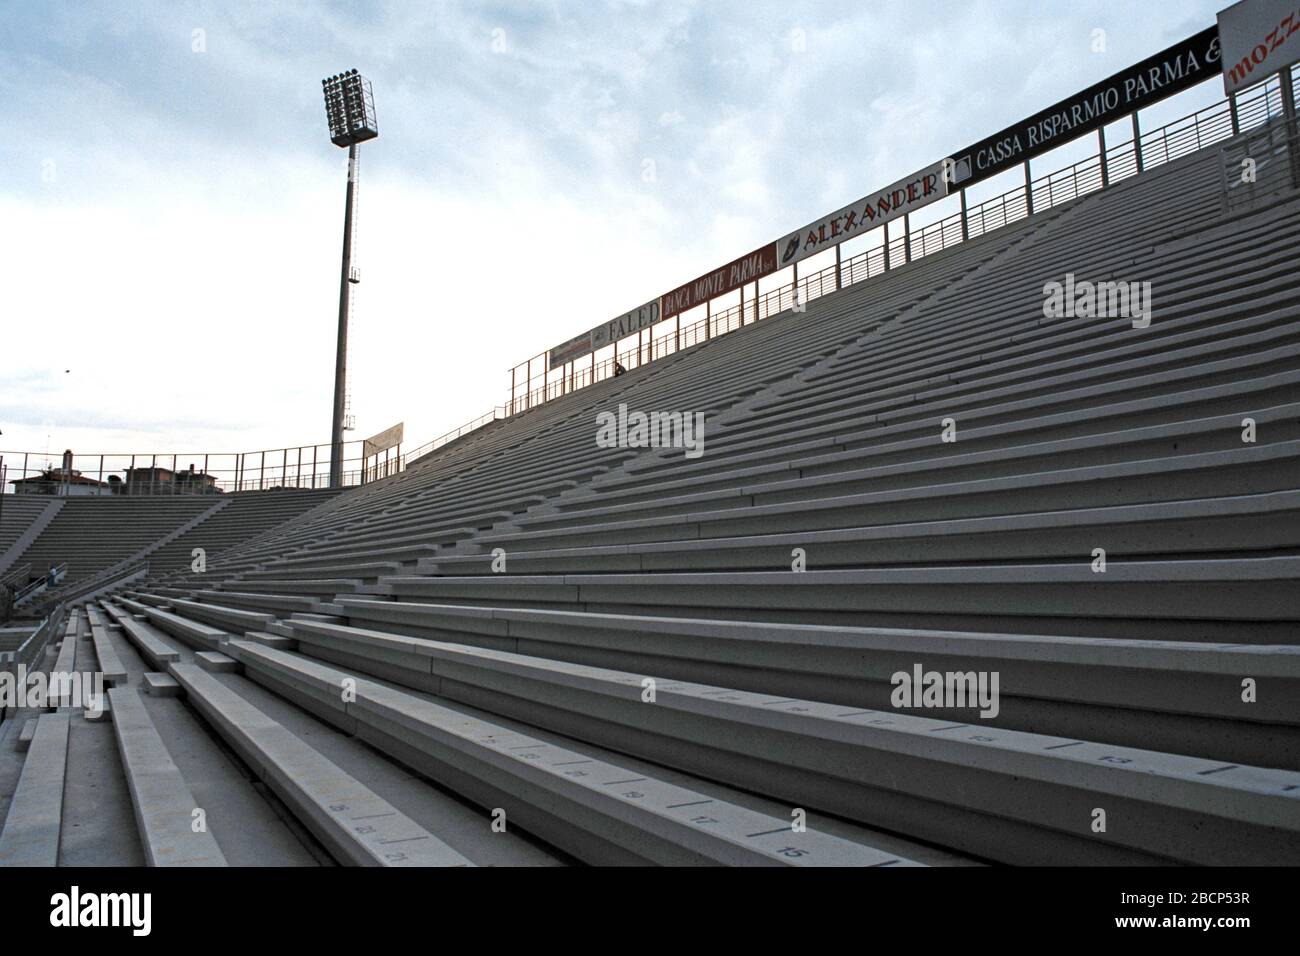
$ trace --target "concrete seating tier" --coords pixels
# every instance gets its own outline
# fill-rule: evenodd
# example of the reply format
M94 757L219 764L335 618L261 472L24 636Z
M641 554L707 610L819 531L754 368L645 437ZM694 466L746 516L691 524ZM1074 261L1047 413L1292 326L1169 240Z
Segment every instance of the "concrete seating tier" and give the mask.
M1213 148L941 252L523 412L438 450L396 475L335 497L232 500L184 533L154 536L151 577L92 598L42 664L112 674L120 772L133 790L117 799L141 862L162 862L179 807L209 798L261 821L248 781L276 796L306 835L293 844L267 819L256 851L219 826L212 836L225 861L387 863L395 840L438 865L670 864L803 865L1135 864L1292 865L1300 862L1300 290L1294 269L1300 207L1296 194L1221 220L1221 159ZM596 445L597 414L628 408L705 415L704 453ZM1070 274L1078 280L1151 283L1150 316L1045 315L1046 286ZM78 711L58 710L78 736L101 732ZM227 761L225 774L203 773L193 753ZM206 571L190 569L190 548L209 549ZM390 822L359 830L355 807ZM28 753L52 750L38 723Z
M67 498L56 516L18 559L43 572L54 564L67 563L67 575L62 583L71 585L121 561L144 556L167 536L215 509L223 508L223 499L212 496L93 496Z
M331 490L285 490L236 493L224 496L228 506L198 526L150 554L150 571L157 576L191 566L193 548L204 549L206 562L214 571L220 568L221 556L228 548L257 539L273 530L282 529L308 512L337 497L342 492Z

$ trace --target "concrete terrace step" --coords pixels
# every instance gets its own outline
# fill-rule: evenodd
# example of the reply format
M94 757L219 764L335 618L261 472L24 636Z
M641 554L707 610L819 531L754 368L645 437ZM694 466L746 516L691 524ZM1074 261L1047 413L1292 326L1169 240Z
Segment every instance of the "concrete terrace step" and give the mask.
M1242 413L1100 432L1059 439L1021 442L1003 433L1004 446L965 451L970 435L963 435L958 447L935 448L933 436L893 443L882 442L863 448L790 460L783 456L776 460L698 476L588 490L586 495L559 501L545 515L571 514L623 504L650 503L699 493L727 491L772 501L831 496L933 484L941 481L976 480L1058 470L1064 461L1073 468L1162 458L1176 451L1185 454L1240 449ZM1300 404L1292 403L1250 412L1264 443L1300 440Z
M263 612L249 611L213 603L183 600L173 600L171 604L172 611L223 629L238 632L245 630L259 630L275 620L275 615Z
M365 679L355 679L355 702L344 703L338 690L351 674L301 657L235 640L230 646L249 674L269 685L314 702L322 717L354 729L357 736L484 806L501 806L523 828L591 863L814 865L896 865L910 862L891 854L816 831L792 832L789 821L767 816L629 771L581 752L552 744L449 708L434 701Z
M318 609L320 600L309 596L293 594L281 594L227 590L204 590L194 592L194 599L204 603L211 603L270 614L289 613L296 611L311 612Z
M254 594L287 595L323 595L332 596L341 593L352 593L364 586L361 579L298 578L296 579L250 580L239 581L234 587L247 596Z
M292 620L294 637L348 635L350 630L441 641L574 663L630 670L774 695L802 697L859 708L885 709L892 706L893 676L923 662L926 669L944 672L998 671L1002 704L993 725L1226 759L1300 769L1300 759L1283 756L1300 748L1300 646L1203 644L1111 638L797 625L506 608L347 601L348 624ZM1240 675L1248 674L1271 688L1269 705L1241 701ZM387 667L380 643L365 652L373 668ZM932 715L960 719L961 713L938 709Z
M107 630L97 609L92 607L89 612L91 616L91 635L97 661L105 683L110 686L127 683L127 672L113 646Z
M79 629L79 615L74 615L69 620L52 669L51 674L64 676L76 673L77 646ZM71 687L65 684L61 690L51 692L55 695L52 702L56 708L71 707L70 693Z
M123 632L141 655L151 666L158 670L165 670L165 665L180 658L180 653L151 626L135 619L124 612L119 612L115 615L122 628ZM110 605L109 614L115 614Z
M1245 767L996 728L887 711L845 711L841 706L657 679L653 703L644 699L646 674L587 667L504 652L306 623L298 626L300 647L319 650L349 667L367 669L377 657L391 676L401 671L420 688L475 706L749 789L761 787L801 806L813 806L872 825L895 828L990 858L1022 864L1077 854L1076 862L1133 862L1144 854L1195 862L1234 856L1238 863L1287 860L1300 850L1300 773ZM1093 836L1083 804L1095 800L1123 815L1124 825ZM922 813L912 800L941 804L944 813ZM1022 805L1025 790L1038 791L1033 809ZM992 814L998 826L978 817L963 820L966 814ZM1004 826L1012 816L1020 820L1018 829Z
M555 547L819 530L964 517L988 517L1068 508L1099 507L1240 494L1244 487L1259 492L1295 490L1292 476L1300 466L1300 442L1281 442L1274 445L1079 468L819 498L765 501L757 496L714 493L685 497L679 509L670 502L648 505L648 514L629 516L629 506L539 517L513 531L490 533L475 539L477 548L506 547L525 541L544 541Z
M214 836L206 830L195 832L193 828L193 812L199 805L175 764L136 691L128 688L115 688L109 691L115 736L146 858L150 866L225 866L226 861Z
M63 798L67 761L70 712L40 714L32 742L28 750L19 781L0 832L0 866L31 866L52 867L58 864L63 818Z
M318 566L311 566L312 573L327 578L337 578L344 573L349 578L358 577L364 580L372 580L383 575L400 572L402 565L398 562L381 562L363 562ZM294 580L303 578L304 568L296 565L278 562L247 573L246 579L264 581L284 579Z
M1246 643L1290 643L1300 611L1300 557L1269 557L1190 561L1109 561L1104 572L1094 571L1091 554L1070 563L825 570L632 574L504 575L461 577L394 577L383 583L396 600L504 606L548 606L555 609L674 614L689 608L738 619L780 621L795 613L802 622L894 627L900 617L908 619L909 626L1013 631L1052 624L1052 632L1098 636L1131 634L1139 621L1147 636L1177 639L1188 630L1178 622L1195 621L1197 639ZM1239 601L1242 587L1250 588L1251 601Z
M1102 541L1112 555L1268 550L1296 545L1294 530L1300 520L1300 491L1269 494L911 523L823 531L552 549L517 549L508 553L504 573L587 573L617 571L737 570L791 568L793 549L802 548L807 568L965 561L1064 558L1088 553ZM490 552L423 559L414 570L419 575L493 574L495 559Z
M468 866L470 861L409 819L282 726L274 722L220 680L193 664L171 664L170 673L183 688L189 701L299 817L341 863L371 866Z
M961 421L958 448L949 448L943 459L957 460L959 456L981 452L1000 452L1026 444L1053 442L1092 436L1116 436L1146 428L1177 429L1182 421L1217 416L1225 430L1231 425L1240 426L1241 417L1281 406L1295 405L1300 396L1300 372L1288 371L1208 386L1194 384L1184 391L1148 398L1092 402L1070 410L987 425ZM707 488L723 475L722 487L736 484L725 476L740 469L798 469L804 474L826 474L837 470L924 461L935 457L936 420L877 425L818 439L794 438L775 449L743 451L691 460L643 456L637 470L613 473L591 487L603 498L608 493L636 494L662 482L666 492L684 488ZM646 481L655 472L654 483Z
M218 650L228 636L227 632L181 615L163 611L156 608L146 608L144 613L151 623L188 646L200 650Z
M18 751L26 753L30 748L31 743L34 738L38 722L38 718L29 718L24 724L20 732L16 742L16 747Z

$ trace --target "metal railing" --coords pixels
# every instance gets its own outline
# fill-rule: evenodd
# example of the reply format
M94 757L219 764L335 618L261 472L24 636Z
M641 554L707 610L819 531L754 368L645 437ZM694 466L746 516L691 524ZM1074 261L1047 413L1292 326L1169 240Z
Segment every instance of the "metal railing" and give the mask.
M1222 175L1222 212L1226 215L1252 208L1282 192L1300 188L1300 136L1295 125L1280 118L1265 127L1245 133L1231 141L1220 150Z
M192 496L252 491L328 489L331 445L321 444L235 453L72 453L65 472L63 456L17 451L0 451L10 465L6 493L64 496L136 496L141 495ZM343 449L343 487L359 485L376 473L376 463L362 459L363 442L346 442Z
M0 587L9 586L16 589L26 584L26 580L30 574L31 566L30 561L22 564L16 565L0 575Z
M399 457L399 471L408 464L453 441L494 421L508 417L511 413L507 406L497 406L490 412L421 446Z
M148 576L150 563L147 559L133 562L123 562L66 588L60 588L49 594L47 598L69 605L83 597L112 586Z
M51 568L49 572L37 580L31 582L17 591L14 597L13 606L18 607L51 587L57 587L59 583L66 574L67 567L66 563L61 563Z
M506 405L511 414L532 408L613 375L616 362L628 370L790 309L796 302L803 303L886 272L1068 202L1073 201L1143 172L1163 165L1271 121L1283 112L1281 85L1275 76L1231 100L1226 99L1152 130L1065 167L1031 179L995 197L900 236L808 276L804 276L744 302L713 313L710 302L707 317L685 324L679 315L666 333L652 326L649 343L635 345L610 357L552 381L550 371L534 377L544 382L535 388L531 382Z
M50 610L25 640L11 651L0 652L0 670L16 674L19 665L30 667L44 650L52 636L61 628L66 616L66 610L60 603Z

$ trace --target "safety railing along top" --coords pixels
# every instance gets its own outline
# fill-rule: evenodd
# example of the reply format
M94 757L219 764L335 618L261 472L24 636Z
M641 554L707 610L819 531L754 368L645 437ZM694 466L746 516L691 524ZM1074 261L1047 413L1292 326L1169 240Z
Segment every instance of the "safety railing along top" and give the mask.
M801 276L747 301L741 292L741 303L713 312L711 302L705 304L706 318L669 327L667 333L652 331L648 342L641 341L607 358L557 377L551 370L532 377L522 394L514 395L507 407L513 415L613 376L619 367L630 369L699 344L814 299L1024 219L1029 216L1078 199L1147 170L1159 167L1273 120L1283 113L1282 90L1275 78L1231 101L1226 99L1126 141L1098 150L1097 154L1030 180L983 202L882 243L810 275Z

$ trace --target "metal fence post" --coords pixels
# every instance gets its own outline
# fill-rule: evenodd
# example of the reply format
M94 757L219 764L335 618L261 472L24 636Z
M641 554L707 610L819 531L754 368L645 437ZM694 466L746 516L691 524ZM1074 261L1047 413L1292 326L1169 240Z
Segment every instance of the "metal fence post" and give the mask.
M1137 111L1131 113L1131 120L1136 170L1139 174L1144 171L1139 115Z
M1291 68L1289 64L1279 72L1283 110L1286 126L1286 149L1289 159L1293 186L1300 186L1300 158L1297 154L1297 119L1293 80Z
M1105 127L1101 126L1098 130L1100 171L1103 189L1109 186L1109 175L1105 134Z

